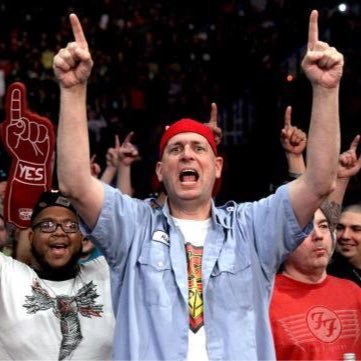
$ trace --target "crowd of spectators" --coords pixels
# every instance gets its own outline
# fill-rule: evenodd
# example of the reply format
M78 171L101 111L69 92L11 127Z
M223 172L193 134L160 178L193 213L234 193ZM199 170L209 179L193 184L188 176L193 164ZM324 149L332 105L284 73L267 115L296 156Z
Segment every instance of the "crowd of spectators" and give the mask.
M349 1L347 12L339 13L336 1L248 0L182 1L158 0L153 2L122 0L61 1L57 2L35 1L25 5L16 0L4 0L0 6L0 20L2 27L0 38L0 119L4 119L5 88L14 81L24 81L28 90L30 107L40 114L48 116L56 125L58 115L59 95L52 68L52 58L62 45L71 40L71 30L68 23L68 14L73 11L81 18L95 63L89 86L88 112L92 154L96 154L98 162L104 166L105 152L114 143L114 134L119 134L122 139L132 129L143 159L135 166L134 181L138 196L145 197L150 191L151 176L157 155L155 146L161 129L167 124L184 116L207 121L212 100L218 104L220 124L224 132L223 150L227 163L224 175L224 188L221 196L242 200L254 199L267 194L274 183L284 178L285 165L278 138L286 105L293 105L295 122L307 132L309 117L310 88L300 71L299 63L304 51L307 19L312 8L320 10L320 37L338 48L345 56L346 65L341 92L341 117L343 144L347 145L357 131L360 117L361 73L358 65L361 54L361 12L357 1ZM247 169L246 175L239 169ZM3 154L1 161L6 162Z

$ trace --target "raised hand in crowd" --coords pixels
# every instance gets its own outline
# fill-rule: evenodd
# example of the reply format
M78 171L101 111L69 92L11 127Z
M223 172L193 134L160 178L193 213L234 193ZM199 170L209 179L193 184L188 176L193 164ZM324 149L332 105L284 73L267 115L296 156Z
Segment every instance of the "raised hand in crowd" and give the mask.
M91 173L94 177L99 178L99 176L101 172L101 168L99 164L95 161L96 157L96 155L92 155L91 159L90 160L90 167Z
M121 165L129 167L130 166L136 161L140 160L139 152L137 147L131 142L134 132L129 132L131 133L128 133L122 144L117 148L117 151L118 165Z
M360 139L360 135L356 135L350 145L349 149L340 154L339 159L337 175L336 187L329 197L330 200L341 206L350 178L357 174L360 170L361 166L361 155L359 158L357 155L357 149Z
M116 151L117 153L117 148L119 148L120 144L118 135L115 135L115 146L113 147L108 148L106 155L106 165L105 169L100 178L104 183L108 184L112 184L115 174L116 176L117 170L117 158Z
M222 137L222 130L218 125L218 111L217 104L213 102L211 104L211 109L209 122L204 124L208 126L209 126L213 132L215 139L216 145L218 145L221 143Z
M343 55L337 51L337 50L326 43L319 40L318 27L317 20L318 22L318 11L313 10L310 17L307 50L306 54L302 62L302 68L313 87L325 89L333 89L339 87L341 76L342 78L344 60L343 59Z
M313 217L314 212L333 189L336 178L338 157L340 148L339 109L339 85L343 68L343 56L334 48L319 40L318 33L318 12L314 10L310 14L307 51L302 62L302 68L312 86L312 106L310 127L308 133L308 137L306 161L307 167L303 175L290 184L290 193L291 201L294 205L296 214L300 223Z
M337 174L337 178L340 180L345 179L349 180L350 178L358 173L361 167L361 157L357 157L357 148L359 144L360 140L360 135L356 135L350 145L349 149L344 152L340 154L339 161L339 165Z
M70 20L75 41L68 43L66 48L62 48L54 58L53 67L55 75L59 82L60 88L72 88L75 86L86 83L90 75L93 63L86 39L83 32L80 22L75 14L70 14Z
M292 122L292 106L287 106L285 111L284 120L284 126L281 131L280 140L286 156L288 164L288 170L290 178L296 178L302 174L305 170L305 165L304 158L303 154L306 148L307 140L307 134L297 127L291 124Z
M221 142L222 138L222 130L218 125L218 108L216 103L212 101L211 105L210 118L208 122L204 123L207 126L211 129L214 135L216 145L218 146ZM165 128L166 131L169 127L169 125L168 124Z
M131 184L131 167L133 162L137 161L141 159L137 147L130 142L135 132L129 132L121 145L117 134L115 137L115 146L108 149L106 156L106 162L107 166L100 180L107 182L106 183L110 184L114 176L114 172L117 176L116 187L122 191L125 194L132 196L134 192L133 188ZM113 173L112 179L107 175Z
M70 14L69 18L74 38L66 47L61 49L54 58L53 65L54 72L60 87L60 111L57 148L58 160L58 173L59 187L64 193L72 198L74 204L82 215L84 220L89 226L94 225L99 213L103 199L103 187L100 181L91 175L90 169L84 165L89 164L89 143L87 125L86 103L87 83L92 68L93 62L83 30L78 18L75 14ZM74 151L70 162L67 154ZM78 177L72 177L75 173Z

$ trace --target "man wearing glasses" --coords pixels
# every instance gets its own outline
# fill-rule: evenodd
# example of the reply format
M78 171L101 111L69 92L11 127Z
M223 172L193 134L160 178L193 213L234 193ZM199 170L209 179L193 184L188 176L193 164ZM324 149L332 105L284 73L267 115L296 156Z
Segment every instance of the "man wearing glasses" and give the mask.
M30 267L0 253L0 360L16 359L47 360L79 359L86 360L111 360L111 349L114 320L111 303L108 266L102 256L81 266L78 262L81 252L83 236L79 229L79 221L77 213L68 200L58 192L43 192L33 211L29 236L33 259Z

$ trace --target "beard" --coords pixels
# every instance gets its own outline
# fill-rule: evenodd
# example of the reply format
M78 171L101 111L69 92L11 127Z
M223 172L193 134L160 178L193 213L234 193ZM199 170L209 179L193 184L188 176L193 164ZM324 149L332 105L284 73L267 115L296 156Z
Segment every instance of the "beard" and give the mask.
M46 260L44 255L37 250L33 243L31 245L31 250L32 254L38 265L37 267L32 267L39 277L44 279L56 281L62 281L74 278L78 273L80 269L78 262L80 258L82 249L81 247L75 252L72 255L68 262L64 265L59 267L55 267L49 264Z

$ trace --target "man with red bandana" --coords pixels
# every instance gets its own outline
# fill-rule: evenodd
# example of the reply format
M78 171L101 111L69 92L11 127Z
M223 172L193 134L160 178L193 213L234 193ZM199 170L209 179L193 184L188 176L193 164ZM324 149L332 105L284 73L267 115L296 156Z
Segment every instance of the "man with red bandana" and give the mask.
M295 181L280 187L274 195L256 202L239 204L232 201L221 207L215 207L212 198L214 184L221 175L223 160L218 156L213 134L208 127L190 119L183 119L173 124L164 132L160 144L160 157L156 167L157 176L167 192L167 200L163 207L154 209L146 202L133 199L91 177L88 167L89 151L86 112L86 87L93 63L81 25L75 13L69 16L75 40L59 51L54 60L54 71L59 81L61 98L58 138L58 176L60 189L69 196L102 253L106 258L111 269L112 295L116 318L116 324L112 357L117 360L257 360L275 359L275 355L268 315L268 308L274 276L281 262L309 233L314 212L333 188L336 177L339 141L338 93L344 58L338 51L318 39L317 11L312 11L309 24L308 49L302 64L304 72L312 84L313 100L307 157L307 171Z

